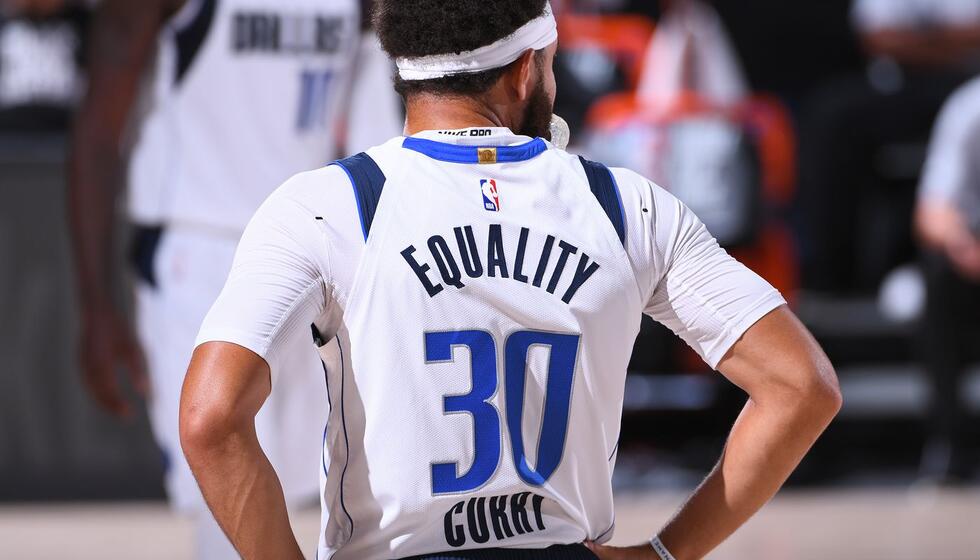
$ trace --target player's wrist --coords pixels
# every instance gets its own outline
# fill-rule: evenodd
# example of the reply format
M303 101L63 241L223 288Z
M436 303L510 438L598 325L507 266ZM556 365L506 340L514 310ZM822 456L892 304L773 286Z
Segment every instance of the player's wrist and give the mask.
M655 554L658 560L676 560L661 539L659 533L650 539L649 543Z

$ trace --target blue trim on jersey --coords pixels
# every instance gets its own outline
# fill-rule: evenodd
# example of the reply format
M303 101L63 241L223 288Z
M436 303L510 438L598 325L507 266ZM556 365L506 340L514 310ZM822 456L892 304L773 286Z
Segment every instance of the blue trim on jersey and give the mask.
M624 207L617 183L612 173L605 165L579 157L582 164L592 191L613 225L621 242L625 245L626 241L626 221Z
M326 457L325 449L330 417L333 407L330 388L329 377L329 372L326 363L318 355L318 360L322 368L324 375L326 394L328 401L328 417L323 432L321 451L321 462L323 469L324 476L329 477L328 469L325 461ZM326 344L315 323L311 323L311 332L314 343L318 349L324 347Z
M328 469L326 465L326 441L329 424L329 418L332 411L332 401L330 396L329 381L329 373L325 362L318 355L323 369L328 402L328 418L325 424L321 447L321 462L325 479L329 479ZM319 542L317 542L315 552L315 560L319 560ZM314 324L312 326L315 337L319 335Z
M612 461L613 458L618 450L620 444L617 440L616 446L615 444L613 451L610 454L607 460L607 462Z
M341 473L340 488L339 494L341 506L350 523L351 531L349 541L353 539L354 531L354 523L352 517L346 507L344 499L344 485L346 474L350 459L350 451L348 433L346 424L345 405L344 397L345 391L346 368L343 347L343 343L338 332L336 338L340 352L341 362L341 393L340 397L341 403L341 416L345 442L346 454L346 458L344 467Z
M488 146L468 146L439 142L422 138L408 137L403 141L403 148L415 151L437 160L451 163L470 164L479 164L478 150L488 148ZM526 161L534 158L546 151L548 147L545 141L539 137L531 141L520 145L495 147L497 151L497 163L512 163Z
M324 376L328 401L328 418L323 431L321 450L321 462L323 469L324 477L329 478L328 470L325 459L326 459L326 442L329 424L329 418L332 411L332 403L329 385L329 373L326 365L321 358L320 361L324 372Z
M213 27L218 4L217 0L199 0L195 9L196 11L188 24L175 32L174 39L176 50L176 64L174 78L175 85L180 85L199 56L204 45L208 38Z
M613 521L609 528L601 533L595 539L591 539L595 542L600 540L614 530L616 524L615 513L613 516Z
M384 186L386 181L386 177L374 160L364 152L333 163L346 172L354 190L363 234L366 242L368 237Z
M625 207L617 180L612 170L608 170L612 180L617 201L623 226L622 241L625 247L626 241L626 226L627 222L626 218Z

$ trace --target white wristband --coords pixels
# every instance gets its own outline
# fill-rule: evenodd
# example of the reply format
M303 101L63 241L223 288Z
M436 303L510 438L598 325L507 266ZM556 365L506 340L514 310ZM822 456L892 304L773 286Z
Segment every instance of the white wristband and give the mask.
M655 552L661 560L676 560L663 543L658 535L653 537L650 541L650 543Z

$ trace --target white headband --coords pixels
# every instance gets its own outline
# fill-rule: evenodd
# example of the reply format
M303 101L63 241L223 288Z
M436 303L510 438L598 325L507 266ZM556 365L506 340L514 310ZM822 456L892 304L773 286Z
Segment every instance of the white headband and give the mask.
M460 74L474 73L502 67L513 62L529 49L538 50L545 48L557 40L558 36L557 24L549 1L542 16L527 23L509 36L499 40L490 45L457 54L438 55L415 58L398 58L396 62L400 77L407 81L430 80Z

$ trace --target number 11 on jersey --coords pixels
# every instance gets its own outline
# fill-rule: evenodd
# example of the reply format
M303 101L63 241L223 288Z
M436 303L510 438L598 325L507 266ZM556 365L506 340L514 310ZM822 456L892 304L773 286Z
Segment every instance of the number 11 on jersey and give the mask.
M542 486L556 470L562 458L567 432L571 395L580 337L576 335L531 331L521 331L509 335L504 346L504 385L505 421L510 437L513 458L519 477L531 486ZM432 490L434 494L452 494L472 491L487 483L499 467L501 451L501 414L490 401L497 392L499 382L496 343L492 335L486 331L469 330L425 334L425 353L427 363L452 362L453 347L464 346L470 351L472 387L468 394L444 396L444 410L446 414L468 413L472 415L474 430L474 460L469 470L460 476L458 463L441 463L432 465ZM550 352L543 413L535 466L531 466L526 455L522 430L528 355L533 346L548 347Z
M334 72L330 70L322 71L313 71L305 70L300 75L300 96L298 106L297 129L304 132L327 127L327 110L330 87Z

